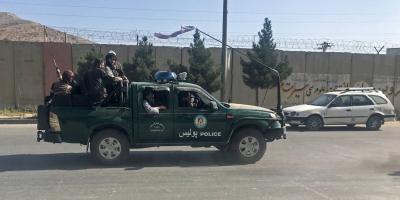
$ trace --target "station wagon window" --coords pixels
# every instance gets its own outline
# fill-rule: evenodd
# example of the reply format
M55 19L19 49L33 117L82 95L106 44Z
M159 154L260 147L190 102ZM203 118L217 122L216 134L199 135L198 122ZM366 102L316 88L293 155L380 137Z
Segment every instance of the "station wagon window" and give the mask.
M331 107L347 107L351 106L351 96L347 95L343 95L338 97L332 102Z
M373 102L365 96L363 95L353 95L352 98L352 105L354 106L358 106L373 105Z
M178 108L187 109L205 109L209 108L210 103L211 99L210 99L200 91L194 89L184 88L178 88L178 94L177 92L178 101L177 99L178 104Z
M375 95L369 95L369 97L371 97L376 104L387 104L388 102L383 98L379 96Z
M329 94L324 94L320 96L310 103L310 105L321 106L325 106L329 104L336 96L337 95Z

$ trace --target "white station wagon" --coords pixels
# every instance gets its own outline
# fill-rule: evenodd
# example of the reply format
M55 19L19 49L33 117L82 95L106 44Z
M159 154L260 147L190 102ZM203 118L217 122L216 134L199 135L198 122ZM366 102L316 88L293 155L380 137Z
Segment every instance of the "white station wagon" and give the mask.
M388 98L380 91L376 90L373 88L339 88L334 91L326 93L320 96L310 103L306 104L289 107L283 109L286 119L286 123L293 127L296 127L300 125L305 125L308 130L318 130L325 125L346 125L349 127L353 127L357 124L365 124L368 130L378 130L385 121L395 121L395 112L394 107Z

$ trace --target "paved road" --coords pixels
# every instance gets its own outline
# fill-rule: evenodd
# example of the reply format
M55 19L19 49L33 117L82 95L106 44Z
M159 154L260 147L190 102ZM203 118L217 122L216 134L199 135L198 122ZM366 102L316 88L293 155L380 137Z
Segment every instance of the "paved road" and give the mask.
M274 142L268 146L267 154L258 163L250 165L231 165L221 160L223 155L211 148L164 147L131 151L130 161L122 167L102 167L93 165L88 159L84 146L69 144L59 144L37 143L34 137L35 125L0 125L0 199L180 199L319 199L400 199L400 132L398 127L387 126L378 132L370 132L358 127L352 129L332 127L318 132L308 132L301 129L293 129L289 131L287 140Z

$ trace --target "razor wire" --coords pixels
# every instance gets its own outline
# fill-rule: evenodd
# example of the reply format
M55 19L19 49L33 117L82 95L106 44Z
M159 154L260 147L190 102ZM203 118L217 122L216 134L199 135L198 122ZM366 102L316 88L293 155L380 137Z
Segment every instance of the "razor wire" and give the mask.
M144 30L122 31L109 31L89 29L69 27L50 27L74 36L78 37L77 41L79 42L79 39L85 40L89 40L95 43L110 44L117 44L136 45L143 36L146 36L151 43L155 46L164 46L187 47L194 41L190 34L185 34L174 38L166 39L160 39L153 36L153 32ZM384 41L369 41L347 40L323 38L300 39L296 38L275 38L276 45L277 49L293 51L322 51L318 48L321 43L326 42L331 43L334 45L328 49L328 52L340 52L363 53L371 53L375 54L377 53L374 47L378 48L385 47L381 53L385 53L387 48L396 48L400 47L400 44L396 44L392 42ZM257 43L259 39L259 35L229 35L227 40L230 45L237 48L252 48L253 43ZM207 37L204 37L204 42L207 47L220 47L221 44ZM217 39L221 39L221 36L210 34Z

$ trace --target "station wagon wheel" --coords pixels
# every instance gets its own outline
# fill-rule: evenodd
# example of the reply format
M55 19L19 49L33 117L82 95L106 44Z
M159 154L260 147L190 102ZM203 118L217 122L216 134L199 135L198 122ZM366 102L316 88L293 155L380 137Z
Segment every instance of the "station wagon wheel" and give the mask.
M121 163L126 160L129 154L129 144L127 139L124 134L116 130L111 129L107 129L99 132L92 138L90 145L90 149L92 158L97 162L101 164L112 165Z
M254 129L242 129L236 134L235 134L231 142L229 150L233 158L240 163L254 163L261 159L265 153L266 149L266 142L262 134L258 130Z
M322 128L323 124L321 117L317 116L318 115L314 115L312 116L311 116L307 119L306 124L306 128L310 130L315 131L320 130Z
M374 116L371 116L368 120L366 124L367 129L370 130L374 130L372 131L379 130L383 122L383 120L380 116L376 115L372 115Z

